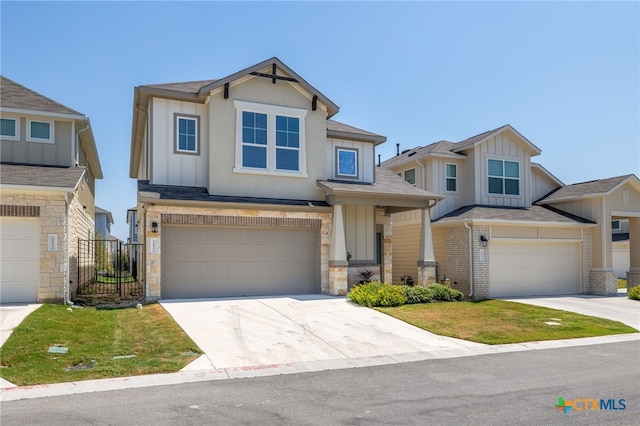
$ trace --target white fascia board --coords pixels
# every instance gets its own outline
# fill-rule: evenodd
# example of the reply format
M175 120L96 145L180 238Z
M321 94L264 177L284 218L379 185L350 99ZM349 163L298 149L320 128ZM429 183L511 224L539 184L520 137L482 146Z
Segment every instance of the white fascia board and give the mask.
M48 192L71 193L75 192L76 188L66 187L39 186L31 185L1 184L0 187L0 193L4 191L19 192L19 191L36 192Z
M42 116L60 118L71 120L85 120L86 116L83 115L67 114L58 113L42 111L22 109L12 108L0 107L0 111L5 112L17 114Z

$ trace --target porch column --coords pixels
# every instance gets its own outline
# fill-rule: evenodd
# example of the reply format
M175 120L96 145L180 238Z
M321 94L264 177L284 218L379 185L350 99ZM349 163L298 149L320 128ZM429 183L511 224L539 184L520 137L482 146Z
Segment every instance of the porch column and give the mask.
M329 253L329 291L331 295L346 295L348 287L348 264L347 257L342 204L334 204L333 209L333 217L330 248Z
M629 220L629 245L630 267L628 272L627 270L627 289L629 290L634 287L640 285L640 217L631 217Z
M436 266L431 229L430 212L428 208L422 209L421 226L421 231L419 245L419 258L417 263L418 269L418 278L417 285L424 286L436 282Z

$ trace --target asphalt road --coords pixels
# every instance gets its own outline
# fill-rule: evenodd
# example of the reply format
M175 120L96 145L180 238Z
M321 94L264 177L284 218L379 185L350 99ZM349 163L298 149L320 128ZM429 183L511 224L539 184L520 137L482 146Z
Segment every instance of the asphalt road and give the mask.
M245 379L215 381L5 402L1 406L0 422L2 426L17 425L192 425L279 424L324 425L426 425L561 424L636 425L640 416L640 345L636 341L613 344L526 351L450 359L442 359L372 367ZM566 414L555 408L559 396L570 402L577 399L616 400L615 408L623 408L619 400L624 399L625 410L570 410ZM586 403L577 401L577 408L582 408Z

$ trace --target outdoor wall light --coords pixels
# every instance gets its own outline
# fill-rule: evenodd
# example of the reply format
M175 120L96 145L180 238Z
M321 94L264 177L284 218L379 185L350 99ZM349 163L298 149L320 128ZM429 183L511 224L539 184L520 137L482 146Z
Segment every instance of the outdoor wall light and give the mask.
M489 240L483 235L481 235L480 238L480 240L482 244L482 246L486 248L488 245Z
M158 229L158 223L154 221L153 223L152 221L151 228L153 234L157 233Z

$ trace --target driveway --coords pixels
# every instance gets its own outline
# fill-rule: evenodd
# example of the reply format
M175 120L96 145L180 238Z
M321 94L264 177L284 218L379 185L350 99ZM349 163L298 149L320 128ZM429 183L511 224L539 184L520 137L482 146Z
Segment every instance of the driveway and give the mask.
M0 305L0 347L4 344L11 334L14 328L18 326L28 315L41 306L41 304L31 304L14 303L10 304L6 304Z
M435 335L371 309L352 305L343 298L316 295L200 300L167 300L159 302L205 353L190 369L250 367L329 360L355 359L430 351L485 346L476 343Z
M640 302L628 299L626 293L619 293L618 296L611 297L583 295L563 296L535 297L524 297L505 299L506 300L573 312L585 315L613 320L621 322L634 328L640 331Z

